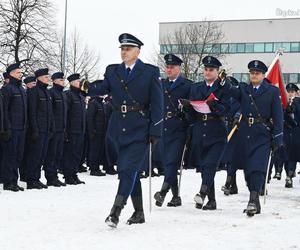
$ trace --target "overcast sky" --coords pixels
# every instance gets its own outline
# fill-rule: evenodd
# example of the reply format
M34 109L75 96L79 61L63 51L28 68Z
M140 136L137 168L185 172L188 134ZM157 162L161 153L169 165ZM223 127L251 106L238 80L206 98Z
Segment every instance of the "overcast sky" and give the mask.
M101 58L101 68L98 70L103 73L107 64L120 62L118 38L119 34L127 32L136 36L145 43L142 49L141 57L146 63L150 59L158 45L159 22L192 21L196 21L206 19L214 20L233 19L274 18L284 18L276 14L276 9L298 11L299 15L294 17L300 17L300 0L272 0L267 1L261 0L241 1L225 0L212 0L208 1L192 0L158 0L146 1L130 0L126 1L118 0L68 0L68 34L76 28L85 40L96 52L100 52ZM64 12L65 0L49 0L53 2L57 10L57 22L60 28L63 28L64 22ZM295 32L299 32L299 27L295 27Z

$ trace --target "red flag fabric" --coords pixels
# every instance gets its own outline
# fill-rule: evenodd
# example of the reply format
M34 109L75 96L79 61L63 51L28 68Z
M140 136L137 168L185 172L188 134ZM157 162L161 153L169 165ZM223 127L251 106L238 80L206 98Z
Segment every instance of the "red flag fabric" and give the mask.
M218 100L214 94L212 93L211 93L208 98L204 101L190 101L190 103L196 112L206 114L211 113L211 111L208 105L207 106L207 101L212 100Z
M272 82L272 84L278 87L280 91L281 102L282 102L283 107L287 107L287 103L288 103L287 99L287 95L284 82L283 77L281 70L279 57L276 57L271 65L268 70L266 77L268 80Z

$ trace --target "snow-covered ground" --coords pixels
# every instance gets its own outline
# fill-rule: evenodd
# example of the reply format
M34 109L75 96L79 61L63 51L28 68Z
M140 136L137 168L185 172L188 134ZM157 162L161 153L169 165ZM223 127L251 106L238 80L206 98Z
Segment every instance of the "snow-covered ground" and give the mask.
M216 178L217 200L218 209L214 211L206 211L194 209L193 195L199 190L200 180L200 175L191 170L186 170L183 175L182 192L183 206L178 208L154 207L152 214L148 213L148 180L143 180L144 203L146 214L146 224L126 226L126 221L133 211L130 199L127 206L122 212L118 229L111 229L107 227L104 221L110 210L115 194L117 186L117 176L97 177L92 177L87 174L80 174L80 178L86 181L87 185L70 186L59 188L52 187L47 190L28 190L16 193L0 191L0 250L42 250L46 249L53 250L85 250L120 249L124 250L173 249L273 249L300 249L300 191L299 174L294 180L294 189L284 189L284 177L281 181L273 180L268 187L269 194L266 205L262 205L262 214L249 219L242 212L248 202L248 193L244 183L242 172L238 173L239 194L227 197L220 191L226 176L224 171L218 173ZM153 178L153 193L159 189L163 179L159 178ZM172 195L168 194L166 201L170 200Z

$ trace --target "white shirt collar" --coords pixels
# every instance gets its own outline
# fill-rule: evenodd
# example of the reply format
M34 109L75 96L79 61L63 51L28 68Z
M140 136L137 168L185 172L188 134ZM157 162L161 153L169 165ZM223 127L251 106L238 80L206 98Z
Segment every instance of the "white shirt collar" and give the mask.
M176 78L173 80L169 79L169 82L172 82L170 81L174 82L179 78L180 74L178 74Z
M130 66L129 66L125 64L126 69L128 68L132 69L130 70L132 71L136 63L135 61L135 63Z

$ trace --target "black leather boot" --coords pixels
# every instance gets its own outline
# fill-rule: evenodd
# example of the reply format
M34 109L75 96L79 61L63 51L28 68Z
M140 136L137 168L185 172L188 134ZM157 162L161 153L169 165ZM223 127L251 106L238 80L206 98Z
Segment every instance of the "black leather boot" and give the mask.
M171 187L172 194L173 196L171 200L167 205L169 207L177 207L182 205L181 197L179 195L178 185L177 183Z
M232 182L232 176L227 176L225 184L222 188L222 191L225 193L223 194L228 196L230 194L230 190Z
M119 217L121 213L121 211L126 203L126 202L123 196L119 195L117 195L115 199L114 204L108 217L106 218L105 223L109 226L113 228L116 228L119 222Z
M128 219L127 223L128 225L135 224L140 224L145 223L145 218L143 208L143 203L142 196L137 196L139 197L131 197L134 209L135 210L132 216Z
M164 201L165 197L167 193L170 189L170 184L169 184L166 182L164 182L162 186L161 191L157 192L154 194L154 198L156 201L155 205L161 207Z
M207 195L208 199L207 205L203 206L203 210L216 210L217 208L215 197L215 186L213 185L208 191Z
M208 191L208 187L206 185L202 185L200 189L200 192L195 195L194 200L196 203L195 207L198 209L202 209L202 207L204 203L204 201Z
M259 196L258 192L252 191L251 190L249 201L247 207L244 211L247 215L247 216L251 217L255 215L256 214L260 213L260 209Z

